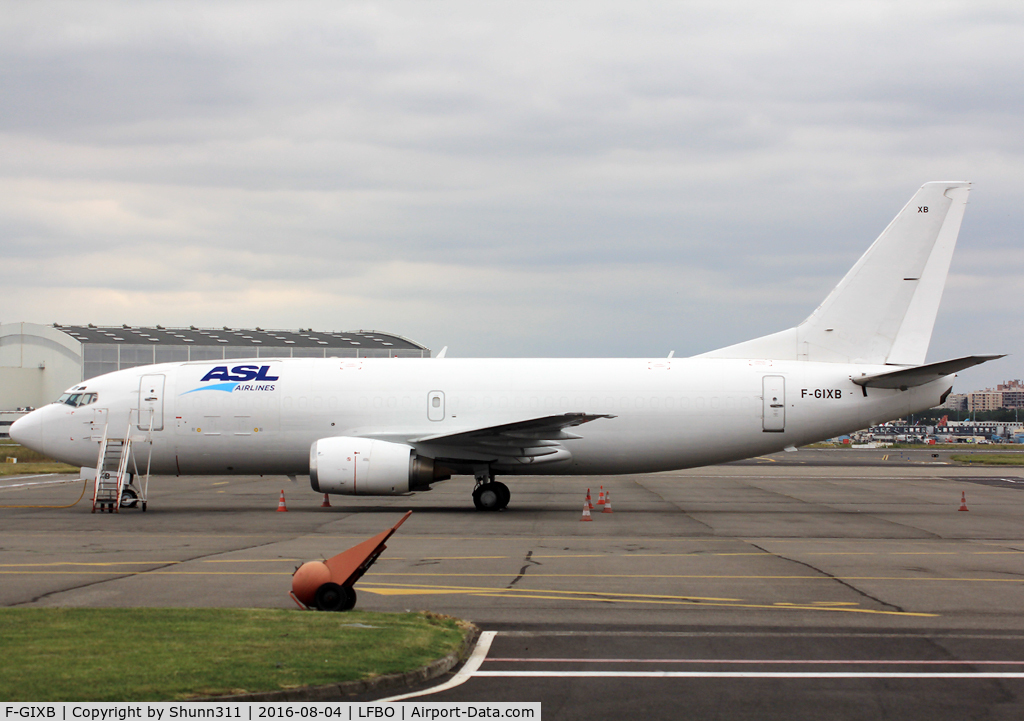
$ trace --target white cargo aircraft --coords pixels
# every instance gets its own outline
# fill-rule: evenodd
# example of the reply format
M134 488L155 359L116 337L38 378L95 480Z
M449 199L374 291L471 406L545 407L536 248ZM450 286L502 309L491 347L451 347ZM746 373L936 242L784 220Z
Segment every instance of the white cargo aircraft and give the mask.
M262 359L158 364L98 376L68 390L61 399L14 422L10 437L34 450L72 464L94 467L103 430L132 427L150 444L152 471L159 474L309 474L313 491L330 494L391 495L424 490L456 473L476 476L473 500L479 510L498 510L509 504L510 490L494 476L646 473L721 463L797 447L941 404L951 390L956 371L1002 356L976 356L923 364L970 189L967 182L928 182L914 196L816 310L794 328L689 358L623 359Z

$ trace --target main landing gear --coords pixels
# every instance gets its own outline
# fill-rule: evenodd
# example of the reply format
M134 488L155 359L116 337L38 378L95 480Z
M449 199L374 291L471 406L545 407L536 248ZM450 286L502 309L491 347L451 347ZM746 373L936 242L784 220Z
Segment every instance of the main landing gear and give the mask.
M476 484L472 495L475 507L481 511L498 511L507 507L510 500L510 491L506 485L494 480L494 476L489 469L482 469L475 472Z

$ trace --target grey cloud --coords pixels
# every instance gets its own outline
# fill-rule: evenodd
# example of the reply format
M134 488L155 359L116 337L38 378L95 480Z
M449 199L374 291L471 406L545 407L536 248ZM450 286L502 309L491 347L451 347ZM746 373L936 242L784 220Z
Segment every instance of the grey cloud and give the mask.
M673 336L676 353L697 352L789 326L807 315L923 181L957 176L976 181L939 328L955 337L972 289L989 280L989 300L1011 319L1019 319L1012 290L1019 279L1024 101L1023 12L1001 3L528 4L482 6L475 3L214 3L7 3L0 35L0 238L20 273L0 294L3 306L32 320L159 322L340 327L378 325L436 345L457 344L462 354L658 354ZM77 320L62 314L53 263L89 270L63 283L92 291Z

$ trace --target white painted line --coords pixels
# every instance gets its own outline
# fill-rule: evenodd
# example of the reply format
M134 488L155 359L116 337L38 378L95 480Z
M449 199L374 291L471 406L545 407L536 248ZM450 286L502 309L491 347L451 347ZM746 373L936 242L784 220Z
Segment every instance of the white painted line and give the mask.
M19 488L61 484L76 483L84 479L79 478L73 478L69 479L63 479L30 483L9 484L5 483L0 483L0 490ZM4 479L4 481L9 480L26 480L34 478L39 478L54 475L52 474L37 475L18 477Z
M16 476L10 477L6 477L3 479L4 481L11 480L26 480L28 479L45 477L55 475L53 474L34 474L36 475Z
M653 663L674 664L770 665L875 665L890 666L913 665L968 666L983 665L1024 666L1024 661L968 660L854 660L828 659L821 660L807 659L640 659L618 658L506 658L492 657L485 660L490 663L557 663L602 664L614 663L631 664L649 664Z
M569 678L778 678L893 678L916 679L1024 679L1024 672L960 672L956 673L936 672L807 672L717 671L641 671L637 672L623 671L478 671L473 677L526 677L533 678L546 677Z
M378 702L387 702L400 701L411 698L433 694L456 687L466 682L474 675L479 675L478 670L488 653L493 640L497 632L493 631L482 631L474 649L460 671L448 681L435 687L424 690L381 699Z
M527 638L564 637L667 638L826 638L909 639L918 640L922 637L916 633L884 632L818 632L798 631L786 632L764 631L652 631L641 630L631 631L610 631L596 629L581 631L550 630L542 631L521 631L511 630L501 632L504 637ZM937 631L928 635L933 638L984 640L1024 640L1024 635L1016 632L966 633Z

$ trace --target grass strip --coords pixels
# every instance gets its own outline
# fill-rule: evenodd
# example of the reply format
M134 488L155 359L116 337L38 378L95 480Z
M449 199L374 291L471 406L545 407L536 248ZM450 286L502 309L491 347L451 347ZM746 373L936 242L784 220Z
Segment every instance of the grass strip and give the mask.
M44 455L29 448L13 443L0 444L0 463L5 463L8 457L17 459L17 463L40 462L56 462Z
M54 461L42 463L4 463L0 462L0 476L25 475L44 474L48 473L63 474L78 474L80 469L78 467L65 464Z
M984 454L957 454L951 455L951 460L958 462L973 464L995 465L1018 466L1024 465L1024 454L1008 454L986 453Z
M14 609L0 609L0 699L7 701L162 701L323 685L413 670L458 649L469 627L463 621L427 612L396 614L367 612L327 613L269 609L102 609L90 608Z
M7 439L3 439L4 442L0 442L0 476L40 474L45 473L79 473L78 467L58 462L43 455L33 450L15 443ZM17 462L7 462L8 458L15 458Z

